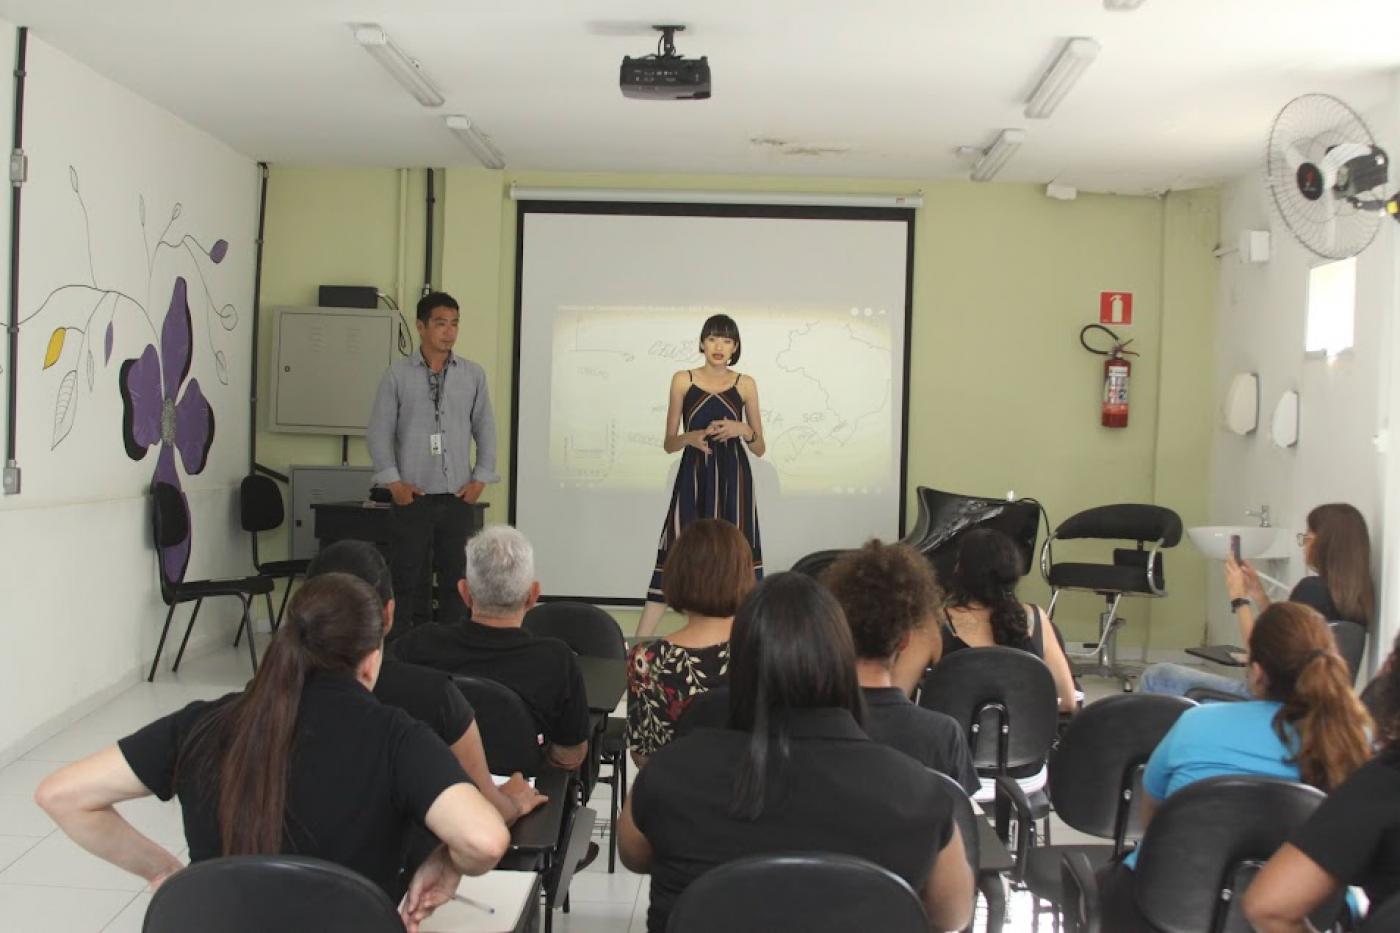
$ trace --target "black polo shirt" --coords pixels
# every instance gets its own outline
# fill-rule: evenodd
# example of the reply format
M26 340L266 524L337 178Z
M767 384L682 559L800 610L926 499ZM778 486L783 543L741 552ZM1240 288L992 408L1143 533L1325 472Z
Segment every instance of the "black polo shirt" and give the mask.
M945 714L917 706L897 687L862 688L867 707L864 729L873 740L910 756L927 767L952 777L970 795L980 790L980 782L975 770L965 737L957 721Z
M396 904L405 889L400 872L406 834L415 823L423 826L428 808L446 788L469 780L448 748L429 728L398 709L381 704L349 674L312 673L304 688L298 713L289 774L283 853L318 857L349 867L379 885ZM120 740L118 747L142 784L163 801L179 796L191 862L221 856L222 846L217 817L217 775L204 759L178 762L181 750L195 725L205 716L237 697L234 693L213 702L197 701Z
M922 890L938 853L949 843L954 823L950 799L937 784L941 779L909 757L868 739L846 709L809 709L788 713L790 759L769 788L763 813L753 822L729 814L734 782L751 736L745 732L702 728L657 750L635 780L631 802L635 823L654 849L648 922L649 933L662 933L676 899L690 883L713 867L742 856L783 851L829 851L866 858L900 875L916 890Z
M519 627L501 628L465 621L456 624L426 623L403 633L391 648L397 659L453 673L487 678L506 685L523 698L545 740L558 745L578 745L589 738L590 720L583 678L572 650L560 640L535 636Z
M1332 792L1291 840L1294 845L1341 884L1362 886L1373 905L1379 905L1400 892L1400 756L1385 753L1362 766Z
M429 726L449 747L462 738L473 723L475 716L474 710L447 673L424 666L387 659L382 663L373 693L380 702L403 710L415 719Z

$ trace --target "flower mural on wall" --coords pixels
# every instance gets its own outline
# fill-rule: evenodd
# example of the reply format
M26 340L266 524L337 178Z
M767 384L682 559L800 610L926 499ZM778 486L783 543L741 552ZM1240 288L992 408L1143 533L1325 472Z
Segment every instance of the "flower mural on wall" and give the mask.
M178 488L188 514L188 504L176 466L176 453L187 474L196 475L203 471L214 438L215 416L196 379L188 379L193 356L191 319L185 278L177 277L161 330L159 351L154 344L148 344L139 356L122 362L118 381L123 404L122 438L129 458L141 461L152 446L160 445L153 479ZM190 554L190 535L177 547L165 549L163 569L168 580L182 580Z
M174 201L163 228L148 227L146 198L136 195L136 211L145 259L144 294L139 281L124 291L102 281L103 255L94 249L92 228L77 169L70 165L67 179L82 218L86 262L74 279L52 289L34 309L19 319L20 326L42 316L57 319L44 344L42 369L62 371L54 396L50 450L57 450L74 430L81 395L99 392L98 374L111 367L117 338L149 333L150 339L140 354L121 363L117 381L123 407L121 434L126 453L133 460L143 460L151 448L158 446L153 479L175 485L189 514L180 471L193 476L204 471L214 439L214 411L196 378L190 378L196 351L195 319L205 322L200 338L213 369L200 371L229 386L228 363L223 348L240 321L236 306L217 301L210 282L213 271L230 253L230 243L220 237L209 244L182 229L183 204ZM164 553L162 571L170 582L182 581L190 556L193 527L183 544ZM158 332L150 310L168 295L170 301ZM178 261L183 274L173 274L172 261ZM195 310L191 310L191 282L194 288Z

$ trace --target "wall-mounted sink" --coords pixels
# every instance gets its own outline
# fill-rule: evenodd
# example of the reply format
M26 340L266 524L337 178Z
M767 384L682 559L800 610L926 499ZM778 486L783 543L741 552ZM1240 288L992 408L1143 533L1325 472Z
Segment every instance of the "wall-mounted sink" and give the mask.
M1225 561L1229 549L1229 542L1232 535L1240 535L1241 554L1243 558L1268 559L1285 558L1290 556L1289 547L1293 542L1293 533L1286 529L1271 527L1215 525L1189 527L1186 532L1194 546L1204 555L1215 560Z

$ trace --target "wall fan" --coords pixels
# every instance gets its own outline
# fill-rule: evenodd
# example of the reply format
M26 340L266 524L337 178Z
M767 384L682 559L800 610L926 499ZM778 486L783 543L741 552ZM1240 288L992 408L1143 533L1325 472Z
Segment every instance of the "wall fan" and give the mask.
M1358 254L1371 243L1385 213L1396 217L1400 202L1385 193L1390 160L1360 116L1341 100L1326 94L1307 94L1290 101L1276 116L1269 137L1266 161L1267 182L1276 207L1287 227L1306 248L1325 259L1344 259Z

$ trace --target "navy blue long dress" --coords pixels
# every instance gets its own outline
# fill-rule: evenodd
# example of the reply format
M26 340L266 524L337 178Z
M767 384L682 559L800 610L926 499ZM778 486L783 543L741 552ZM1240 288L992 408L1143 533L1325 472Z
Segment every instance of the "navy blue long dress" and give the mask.
M669 550L685 527L696 519L711 518L727 521L740 529L752 549L755 578L761 581L763 573L757 512L753 491L753 476L743 441L735 438L727 441L709 440L710 455L688 444L683 448L681 464L659 541L657 559L647 597L648 601L663 602L662 588L663 570ZM715 420L726 419L743 420L744 402L737 388L739 378L737 374L733 385L718 393L707 392L694 383L693 375L686 373L692 380L682 402L682 432L702 430Z

